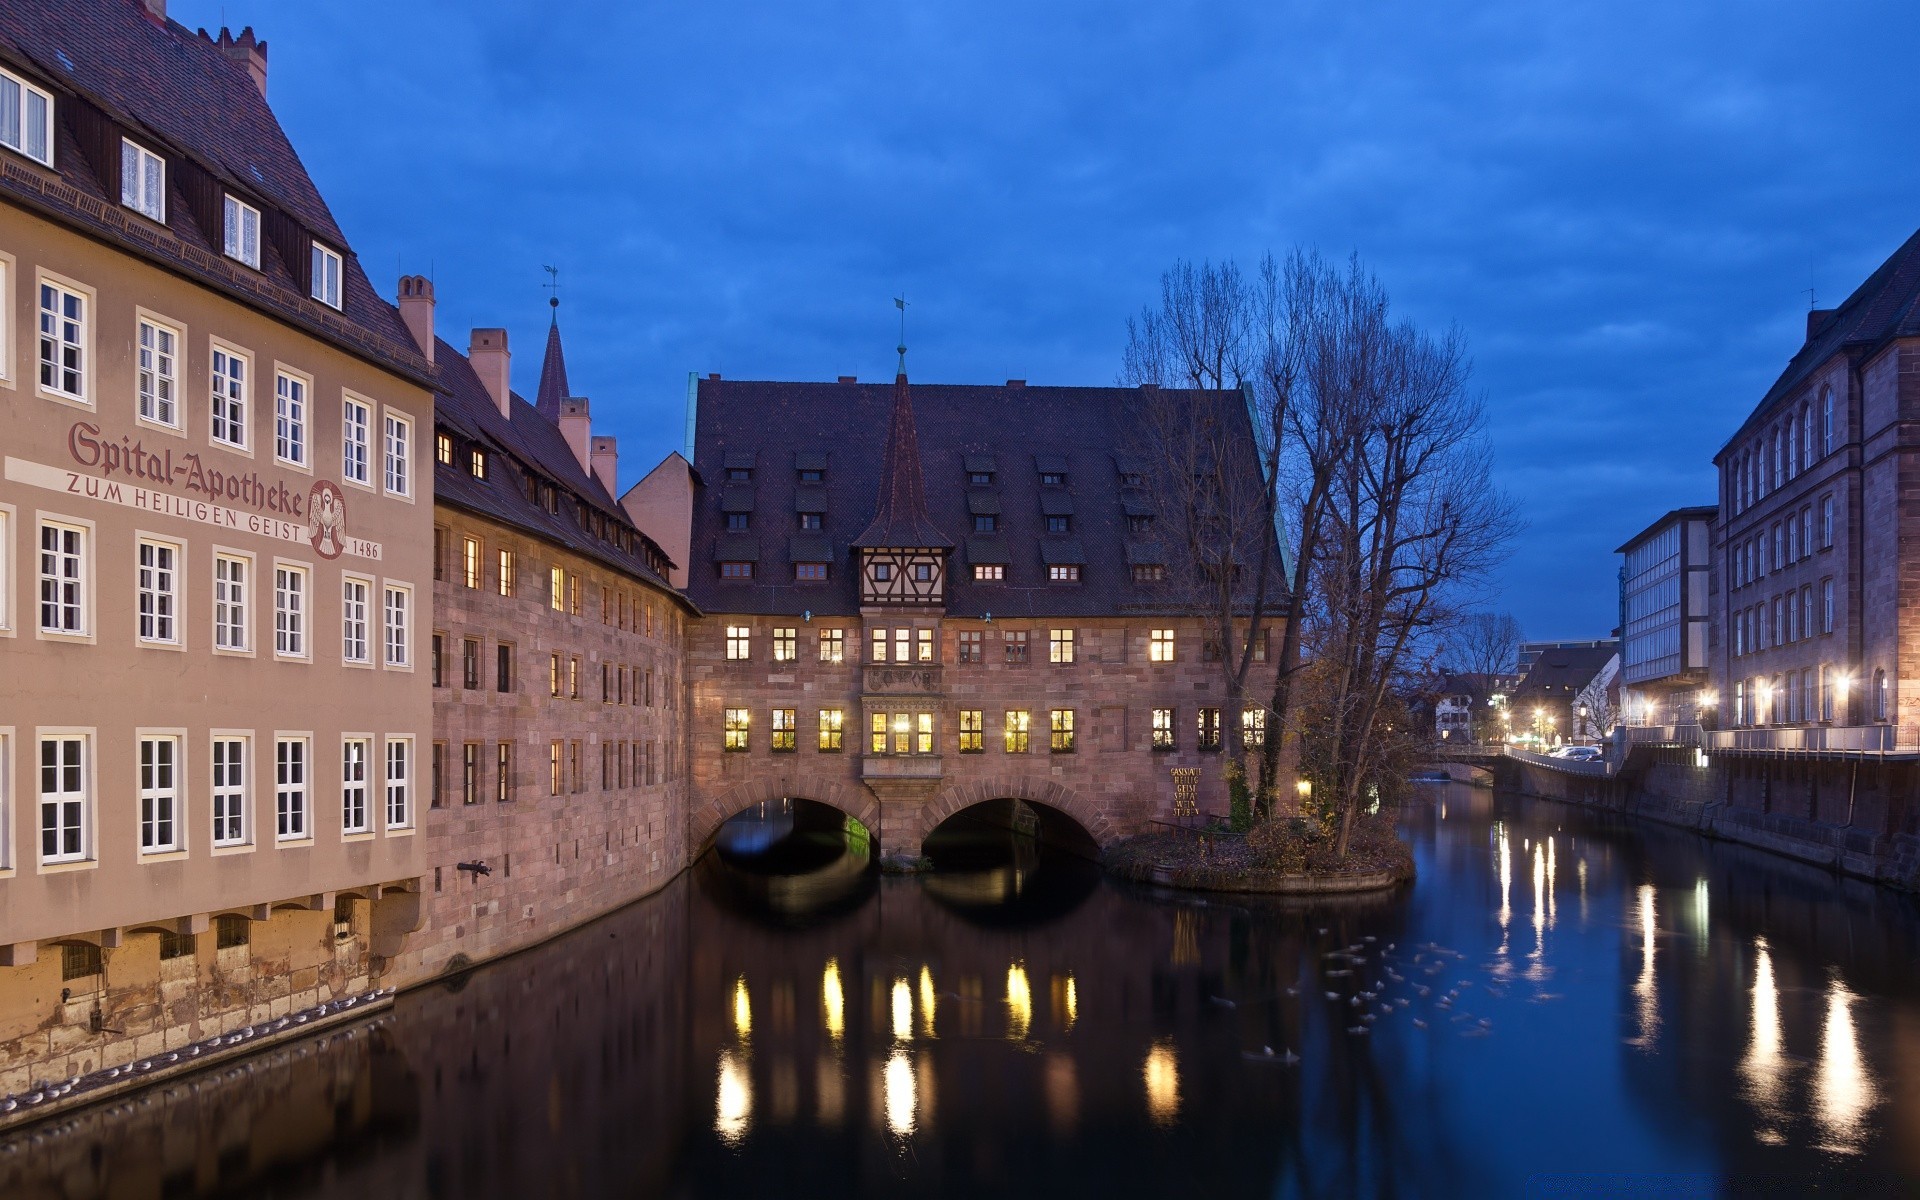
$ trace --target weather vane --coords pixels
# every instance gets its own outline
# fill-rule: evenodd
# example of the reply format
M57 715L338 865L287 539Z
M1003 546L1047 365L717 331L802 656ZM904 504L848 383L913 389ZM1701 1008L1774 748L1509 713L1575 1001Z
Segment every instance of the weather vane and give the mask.
M909 302L902 296L894 298L894 302L900 313L900 342L897 348L900 358L898 373L902 375L906 374L905 361L906 348L904 327L906 309Z
M549 265L543 265L543 269L549 276L549 282L541 286L551 291L549 306L557 310L559 302L558 293L559 286L558 281L559 268Z

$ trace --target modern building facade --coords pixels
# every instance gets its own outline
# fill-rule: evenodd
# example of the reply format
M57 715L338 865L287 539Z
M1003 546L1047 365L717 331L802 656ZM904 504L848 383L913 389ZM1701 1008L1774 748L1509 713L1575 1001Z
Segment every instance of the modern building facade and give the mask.
M1712 525L1718 509L1708 506L1677 509L1661 517L1615 551L1622 555L1620 670L1622 720L1634 726L1698 726L1703 711L1717 717L1717 697L1707 685L1707 665Z
M390 307L379 298L265 101L266 47L251 35L193 33L165 17L163 4L54 2L0 7L0 411L7 429L0 486L0 1025L0 1094L36 1077L63 1078L362 988L418 921L426 753L432 736L425 616L432 580L429 462L433 377Z

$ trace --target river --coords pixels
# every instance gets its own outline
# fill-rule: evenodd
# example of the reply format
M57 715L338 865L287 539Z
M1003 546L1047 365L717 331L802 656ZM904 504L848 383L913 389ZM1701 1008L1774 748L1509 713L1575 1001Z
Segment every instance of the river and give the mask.
M1158 892L1109 882L1083 861L998 832L949 848L941 872L922 878L878 877L838 830L776 812L654 897L537 949L402 997L378 1027L285 1050L0 1144L0 1195L10 1200L120 1196L495 1197L1516 1197L1534 1195L1910 1195L1920 1174L1920 915L1911 899L1759 852L1603 814L1457 786L1432 789L1402 817L1420 878L1392 896L1310 903Z

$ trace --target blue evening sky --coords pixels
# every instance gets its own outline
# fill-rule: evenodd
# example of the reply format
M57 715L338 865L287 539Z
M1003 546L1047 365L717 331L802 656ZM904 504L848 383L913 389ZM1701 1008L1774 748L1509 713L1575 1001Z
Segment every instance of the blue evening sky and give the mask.
M1501 485L1530 522L1503 574L1504 602L1533 637L1603 636L1617 621L1614 547L1669 507L1712 501L1711 458L1801 341L1809 288L1834 305L1920 224L1913 118L1920 6L1895 3L1347 2L1092 4L972 3L688 4L175 0L172 14L187 25L252 24L270 42L270 98L369 272L389 296L401 270L436 278L441 332L459 346L474 324L510 327L516 387L531 395L546 323L543 263L561 267L570 381L621 445L623 487L681 442L689 371L775 379L890 378L898 292L908 294L911 373L922 381L1105 385L1115 378L1126 316L1154 296L1159 272L1177 257L1242 259L1298 243L1364 258L1414 320L1467 332L1491 418Z

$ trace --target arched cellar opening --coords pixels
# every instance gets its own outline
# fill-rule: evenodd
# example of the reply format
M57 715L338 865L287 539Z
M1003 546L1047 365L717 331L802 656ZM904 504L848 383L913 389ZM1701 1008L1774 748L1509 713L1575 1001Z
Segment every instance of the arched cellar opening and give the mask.
M873 834L861 821L833 806L803 797L785 796L758 801L719 824L712 834L697 865L696 876L701 888L725 907L741 915L782 924L805 924L859 907L875 887L877 867Z
M1020 925L1051 920L1073 910L1090 895L1099 882L1099 847L1094 837L1069 814L1046 805L1004 797L972 805L942 820L924 839L923 850L933 869L924 879L928 893L958 914L986 925Z

